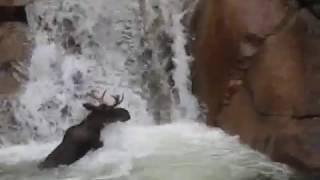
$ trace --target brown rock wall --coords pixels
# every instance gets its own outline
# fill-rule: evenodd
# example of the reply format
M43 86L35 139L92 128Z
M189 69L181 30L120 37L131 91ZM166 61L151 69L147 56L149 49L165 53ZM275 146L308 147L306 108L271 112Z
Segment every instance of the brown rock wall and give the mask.
M35 0L0 0L0 6L18 6L25 5L32 2L33 1Z
M17 6L9 6L11 1L0 1L0 95L3 94L14 93L19 87L20 83L18 82L17 77L23 77L23 72L19 71L19 68L17 68L20 64L25 62L29 59L31 51L31 45L30 41L27 36L28 31L27 26L23 21L27 21L25 15L19 13L24 10L23 6L15 7Z
M238 134L243 142L249 144L254 148L269 155L275 160L286 163L301 170L316 174L320 172L320 143L318 139L320 132L320 87L319 83L320 73L320 35L320 20L315 19L311 14L302 11L277 33L271 36L265 36L273 31L286 16L288 8L287 0L249 0L245 1L239 0L201 0L193 20L193 27L196 39L193 43L193 47L195 59L194 74L195 93L207 104L209 110L208 119L208 124L220 127L232 134Z

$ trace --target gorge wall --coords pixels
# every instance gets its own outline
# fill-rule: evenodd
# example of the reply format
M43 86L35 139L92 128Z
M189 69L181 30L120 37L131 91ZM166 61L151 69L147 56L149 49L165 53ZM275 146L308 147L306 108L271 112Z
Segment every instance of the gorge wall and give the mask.
M229 133L239 135L242 142L250 145L254 148L270 156L273 160L286 163L300 170L313 174L320 174L320 95L320 20L316 18L306 10L301 11L280 31L271 36L265 36L276 28L287 14L288 1L284 0L200 0L191 25L195 38L192 42L192 47L195 58L193 73L193 86L195 92L208 107L208 124L214 126L221 127Z

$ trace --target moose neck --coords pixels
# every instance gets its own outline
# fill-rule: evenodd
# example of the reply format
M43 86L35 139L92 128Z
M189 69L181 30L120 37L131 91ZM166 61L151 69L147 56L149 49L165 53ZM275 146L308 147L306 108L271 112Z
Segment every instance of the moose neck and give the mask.
M91 112L87 117L81 124L84 124L87 128L92 129L94 129L96 131L101 131L104 127L105 123L105 119L107 118L105 113L98 112L94 111L95 112Z

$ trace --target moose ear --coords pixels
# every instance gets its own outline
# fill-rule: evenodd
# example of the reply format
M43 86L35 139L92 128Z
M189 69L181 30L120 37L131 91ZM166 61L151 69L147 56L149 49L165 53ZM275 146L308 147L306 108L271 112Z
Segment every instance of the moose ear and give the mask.
M98 107L90 103L85 103L84 102L83 107L89 111L93 111L98 109Z

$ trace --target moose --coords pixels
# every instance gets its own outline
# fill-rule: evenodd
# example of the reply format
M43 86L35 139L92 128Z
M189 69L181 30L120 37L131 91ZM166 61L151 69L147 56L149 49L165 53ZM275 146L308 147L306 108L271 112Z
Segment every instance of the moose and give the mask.
M60 165L69 165L75 162L83 157L88 152L91 150L96 150L102 147L103 143L100 139L101 130L107 125L118 121L122 122L126 122L130 119L130 115L127 109L116 107L123 102L124 96L120 97L119 95L113 95L114 101L114 105L109 105L103 101L106 93L106 89L100 97L96 97L93 93L89 95L99 102L99 105L95 105L91 103L84 103L83 107L90 112L84 120L78 124L71 127L67 129L64 135L62 142L47 156L45 160L38 165L39 169L50 168L54 168Z

